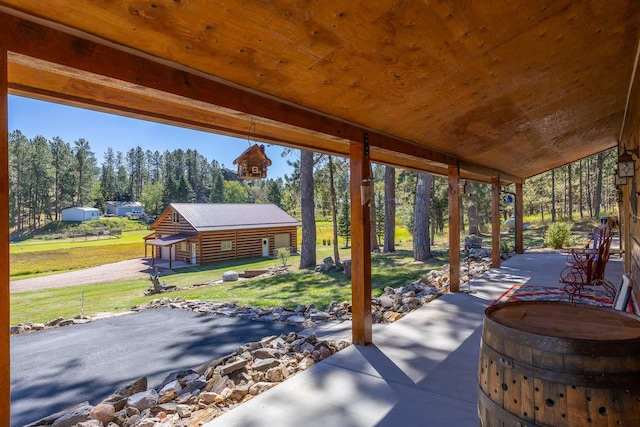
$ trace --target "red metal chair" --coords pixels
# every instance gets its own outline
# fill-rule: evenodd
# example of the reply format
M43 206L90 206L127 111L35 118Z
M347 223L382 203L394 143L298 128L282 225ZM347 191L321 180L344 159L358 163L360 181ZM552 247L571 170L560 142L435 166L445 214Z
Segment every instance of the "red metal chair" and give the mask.
M576 295L580 295L586 289L600 289L606 293L613 301L616 291L614 285L604 279L606 266L609 257L610 247L613 235L611 228L606 225L599 229L594 235L593 240L594 243L593 248L588 248L583 252L573 252L569 253L565 267L560 274L560 283L564 284L564 292L568 295L569 301L573 301Z

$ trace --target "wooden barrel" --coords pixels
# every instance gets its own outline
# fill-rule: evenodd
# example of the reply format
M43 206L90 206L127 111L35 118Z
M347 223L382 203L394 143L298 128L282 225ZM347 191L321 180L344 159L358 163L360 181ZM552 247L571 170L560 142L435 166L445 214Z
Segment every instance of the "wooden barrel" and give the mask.
M574 303L550 301L528 301L499 304L485 310L478 374L478 407L480 422L482 427L569 426L640 426L640 317L602 307Z

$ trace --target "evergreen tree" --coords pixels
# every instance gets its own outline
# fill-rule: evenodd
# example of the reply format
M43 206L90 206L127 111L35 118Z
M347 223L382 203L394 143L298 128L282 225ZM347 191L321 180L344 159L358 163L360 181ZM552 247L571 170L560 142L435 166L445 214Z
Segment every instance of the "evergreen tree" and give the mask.
M340 206L340 214L338 220L338 231L340 236L344 239L345 243L345 247L349 247L349 243L351 234L351 230L350 225L351 225L350 210L350 202L348 197L348 193L345 192L342 197L342 200Z
M195 194L192 188L185 175L181 175L178 185L176 197L178 202L185 203L193 203L195 200Z
M51 165L52 157L49 149L48 142L43 136L36 136L30 143L27 151L26 166L26 173L28 193L29 225L34 228L40 227L43 215L50 219L51 215L52 201L50 192L53 181L53 174Z
M211 191L209 197L211 203L224 203L224 180L222 172L220 169L215 169L213 173L213 181L211 187Z
M277 180L270 180L268 185L267 194L267 198L269 202L278 206L282 208L282 190Z
M70 144L65 142L60 137L54 137L49 143L49 149L51 153L51 165L53 169L53 198L54 220L61 220L61 212L63 208L70 206L73 196L73 188L70 169L71 165L71 149Z
M74 162L72 171L73 171L75 187L75 202L76 206L83 206L87 204L92 204L91 196L93 188L93 184L97 176L97 170L95 154L91 150L89 142L81 138L75 142L72 151Z
M19 130L9 133L9 151L10 169L9 173L10 203L10 224L16 227L17 231L21 232L24 227L25 215L24 215L26 192L24 186L24 181L26 153L29 142L28 138L22 134Z
M163 195L162 202L165 207L170 206L168 205L179 200L177 198L178 190L178 184L173 176L174 175L169 174L165 182L164 190Z

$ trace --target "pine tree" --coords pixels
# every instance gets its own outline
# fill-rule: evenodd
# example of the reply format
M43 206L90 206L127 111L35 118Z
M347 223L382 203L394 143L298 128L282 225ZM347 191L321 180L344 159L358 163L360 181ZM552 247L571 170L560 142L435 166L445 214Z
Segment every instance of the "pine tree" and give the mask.
M282 190L280 186L276 180L270 180L267 191L267 198L269 202L278 206L282 208Z
M195 194L192 188L185 175L182 175L180 178L177 191L177 196L178 202L187 203L193 203L195 200Z
M340 206L340 214L338 220L338 231L340 236L344 239L345 243L345 247L349 247L349 243L351 232L350 223L351 225L350 210L350 202L346 192L342 197L342 200Z
M172 203L178 201L177 196L178 184L173 176L174 175L169 174L165 182L164 194L163 195L162 202L165 207L167 207Z
M211 188L209 199L211 203L224 203L224 180L222 172L219 168L214 171L214 176Z

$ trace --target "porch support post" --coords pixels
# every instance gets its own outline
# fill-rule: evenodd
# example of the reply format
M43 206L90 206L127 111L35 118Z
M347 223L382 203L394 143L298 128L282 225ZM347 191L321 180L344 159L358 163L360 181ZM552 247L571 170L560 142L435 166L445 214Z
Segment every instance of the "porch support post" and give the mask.
M172 269L172 253L173 245L169 245L169 269Z
M500 186L499 177L491 178L491 219L492 241L492 255L491 268L499 268L501 263L500 252Z
M363 204L363 180L369 177L370 165L368 151L368 138L365 134L365 142L350 141L350 182L351 204L351 237L352 241L351 254L351 266L352 274L351 278L352 294L352 344L365 345L372 343L371 285L371 259L370 214L369 201Z
M523 245L523 183L515 183L516 190L515 205L515 243L516 247L515 249L517 254L521 254L524 252Z
M8 85L7 52L5 48L0 48L0 426L10 426L10 293L9 264L10 260L9 253L9 217L8 130Z
M450 292L460 292L460 209L459 186L459 172L458 167L449 165L448 168L448 199L449 233L449 258L450 266L449 270L450 284Z

